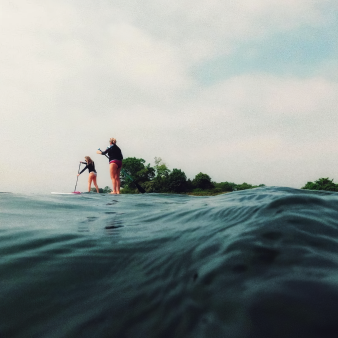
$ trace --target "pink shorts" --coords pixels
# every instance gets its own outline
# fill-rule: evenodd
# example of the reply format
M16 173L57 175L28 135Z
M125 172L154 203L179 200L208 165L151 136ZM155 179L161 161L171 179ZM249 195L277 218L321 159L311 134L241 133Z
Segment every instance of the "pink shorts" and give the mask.
M118 168L118 169L122 167L122 161L118 160L113 160L109 162L109 164L113 163L117 164Z

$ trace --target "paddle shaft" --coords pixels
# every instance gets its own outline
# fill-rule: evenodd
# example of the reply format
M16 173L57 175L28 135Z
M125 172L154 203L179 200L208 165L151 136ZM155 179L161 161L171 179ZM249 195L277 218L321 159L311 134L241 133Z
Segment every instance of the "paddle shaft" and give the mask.
M76 190L77 183L78 181L78 177L80 176L77 176L76 184L74 189L74 193ZM80 169L81 163L80 162L78 170L78 175L80 171Z

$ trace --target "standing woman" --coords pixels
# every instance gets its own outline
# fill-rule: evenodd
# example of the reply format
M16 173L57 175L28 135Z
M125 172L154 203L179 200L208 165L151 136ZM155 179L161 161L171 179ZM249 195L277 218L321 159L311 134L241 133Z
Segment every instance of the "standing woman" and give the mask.
M113 189L112 194L120 194L120 173L122 168L122 164L123 156L121 150L116 144L116 139L111 137L109 141L110 145L105 151L101 152L103 151L98 150L96 153L104 155L108 154L110 167L109 169L112 182Z
M86 162L81 162L80 160L80 163L86 164L86 167L76 176L78 176L87 169L88 169L89 173L88 186L88 192L92 191L91 190L91 183L93 182L96 189L97 193L99 193L99 190L96 179L97 175L97 173L95 169L95 165L91 158L89 156L85 156L85 158Z

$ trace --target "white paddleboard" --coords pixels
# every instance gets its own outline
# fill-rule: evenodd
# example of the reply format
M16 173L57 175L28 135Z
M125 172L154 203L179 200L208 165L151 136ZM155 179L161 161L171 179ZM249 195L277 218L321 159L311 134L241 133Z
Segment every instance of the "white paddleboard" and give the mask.
M51 194L64 194L77 195L82 193L79 192L73 192L69 193L55 192L51 192Z

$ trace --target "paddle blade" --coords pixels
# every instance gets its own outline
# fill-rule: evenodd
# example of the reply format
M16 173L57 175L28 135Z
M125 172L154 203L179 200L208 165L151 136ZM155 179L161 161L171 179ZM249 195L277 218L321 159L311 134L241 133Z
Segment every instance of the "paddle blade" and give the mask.
M82 193L78 191L74 191L73 194L80 194Z
M144 194L146 192L138 183L134 182L136 186L140 193Z

